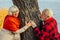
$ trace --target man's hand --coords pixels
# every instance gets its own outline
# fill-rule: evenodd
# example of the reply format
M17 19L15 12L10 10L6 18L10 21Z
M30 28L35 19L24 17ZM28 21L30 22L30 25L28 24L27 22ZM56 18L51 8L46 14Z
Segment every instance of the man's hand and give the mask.
M35 22L33 21L31 21L32 27L35 28L37 26Z

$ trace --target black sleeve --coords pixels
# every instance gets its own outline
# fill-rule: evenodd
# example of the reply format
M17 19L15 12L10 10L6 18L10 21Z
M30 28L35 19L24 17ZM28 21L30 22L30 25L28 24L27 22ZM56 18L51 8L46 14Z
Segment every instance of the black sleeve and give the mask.
M39 24L38 27L41 31L43 26L43 21L41 19L38 24Z

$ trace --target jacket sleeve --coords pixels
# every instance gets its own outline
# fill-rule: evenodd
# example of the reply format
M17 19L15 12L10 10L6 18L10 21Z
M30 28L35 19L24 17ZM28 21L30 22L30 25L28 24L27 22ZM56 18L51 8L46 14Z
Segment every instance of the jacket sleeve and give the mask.
M9 30L13 32L14 32L19 29L19 24L17 24L17 20L16 22L13 18L9 17L10 18L6 18L4 23L4 27Z
M44 40L44 38L49 36L48 32L43 31L45 30L40 31L39 28L35 27L37 28L34 28L34 32L36 37L42 40Z
M14 33L22 33L26 31L29 27L25 26L21 28Z

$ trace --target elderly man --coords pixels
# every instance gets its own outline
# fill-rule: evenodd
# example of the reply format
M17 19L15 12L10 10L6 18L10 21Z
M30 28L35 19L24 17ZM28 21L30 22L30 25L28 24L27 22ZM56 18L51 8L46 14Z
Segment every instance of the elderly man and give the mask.
M32 27L34 28L35 36L40 40L60 40L60 34L58 32L57 22L56 21L53 17L53 12L49 9L45 9L42 11L42 15L41 15L43 22L44 20L44 26L43 24L42 30L38 30L40 29L36 27L38 26L32 21L31 24L32 22Z

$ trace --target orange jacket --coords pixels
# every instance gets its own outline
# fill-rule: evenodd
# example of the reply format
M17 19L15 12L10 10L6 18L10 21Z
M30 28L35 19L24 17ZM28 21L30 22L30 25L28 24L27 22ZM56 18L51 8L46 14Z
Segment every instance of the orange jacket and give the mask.
M18 19L19 18L15 18L17 17L7 15L4 21L3 28L10 31L14 32L19 29L20 23Z

